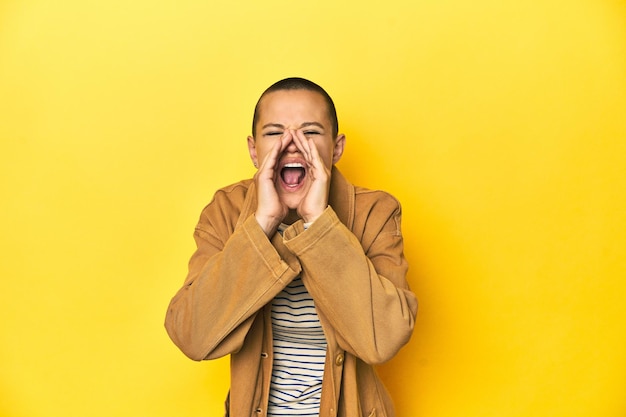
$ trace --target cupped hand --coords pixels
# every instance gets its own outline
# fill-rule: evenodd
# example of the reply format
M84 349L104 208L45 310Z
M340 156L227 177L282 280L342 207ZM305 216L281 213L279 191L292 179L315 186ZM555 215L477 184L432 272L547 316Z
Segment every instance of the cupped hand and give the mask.
M279 225L287 215L289 211L288 206L280 200L279 196L276 189L277 167L279 156L292 140L292 135L291 131L285 131L271 149L261 163L254 177L257 193L257 208L255 215L257 221L267 236L271 237L276 231Z
M326 208L328 204L331 172L320 156L316 145L313 139L307 137L301 129L292 131L294 142L304 158L307 165L307 188L306 193L300 202L297 208L298 215L306 222L313 222L319 217Z

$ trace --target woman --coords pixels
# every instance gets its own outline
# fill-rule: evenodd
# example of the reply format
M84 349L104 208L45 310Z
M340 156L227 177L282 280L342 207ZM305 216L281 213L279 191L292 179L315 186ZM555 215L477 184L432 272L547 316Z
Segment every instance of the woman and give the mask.
M289 78L273 84L260 97L253 116L252 136L248 137L249 154L257 170L255 177L220 189L202 213L194 235L198 247L190 260L188 277L169 305L165 324L171 338L186 355L195 360L207 360L231 354L231 386L227 412L231 416L394 416L392 401L372 367L392 358L411 336L418 304L406 281L407 264L403 254L400 205L390 194L352 186L335 167L344 150L345 136L339 133L335 107L329 95L317 84L301 78Z

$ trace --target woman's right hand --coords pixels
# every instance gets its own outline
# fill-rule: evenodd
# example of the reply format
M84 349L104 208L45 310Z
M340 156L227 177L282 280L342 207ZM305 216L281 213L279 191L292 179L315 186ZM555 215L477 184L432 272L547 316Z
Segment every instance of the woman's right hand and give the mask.
M255 218L267 236L271 238L280 224L289 212L289 208L280 199L276 188L277 176L280 175L277 171L278 160L280 155L293 139L290 131L286 130L280 137L260 164L257 172L254 177L257 193L257 209L255 213Z

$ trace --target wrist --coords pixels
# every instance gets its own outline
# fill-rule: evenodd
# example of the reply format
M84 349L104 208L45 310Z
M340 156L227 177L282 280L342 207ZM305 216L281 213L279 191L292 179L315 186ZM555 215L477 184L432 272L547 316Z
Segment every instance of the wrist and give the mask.
M309 225L315 222L324 212L328 206L321 210L321 211L302 216L302 220L303 220L305 224Z
M258 215L260 214L256 213L254 215L257 222L266 235L269 237L273 236L277 229L279 224L280 224L280 220L276 220L275 218L268 216Z

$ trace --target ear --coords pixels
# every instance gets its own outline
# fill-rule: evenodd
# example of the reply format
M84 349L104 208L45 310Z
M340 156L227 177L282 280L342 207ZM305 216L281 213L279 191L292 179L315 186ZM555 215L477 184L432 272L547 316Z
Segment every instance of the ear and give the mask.
M345 144L346 138L344 134L339 134L336 139L335 142L333 150L333 165L337 163L340 159L343 153Z
M256 144L255 140L253 136L248 136L247 139L247 143L250 157L255 167L258 167L258 160L257 155Z

